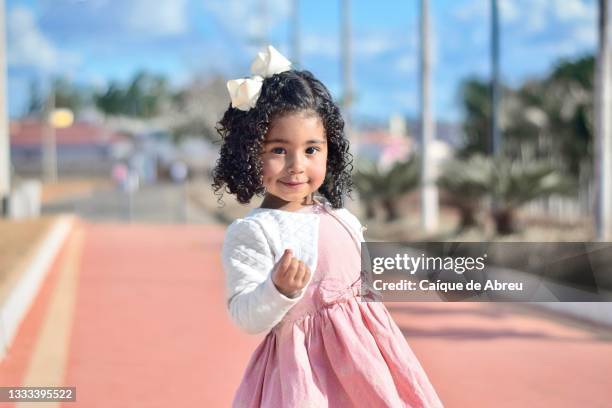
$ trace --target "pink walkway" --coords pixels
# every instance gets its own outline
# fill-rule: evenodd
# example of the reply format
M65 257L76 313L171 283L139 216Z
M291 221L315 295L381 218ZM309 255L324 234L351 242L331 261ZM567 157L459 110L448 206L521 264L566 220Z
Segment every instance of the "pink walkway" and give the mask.
M223 228L211 226L106 225L85 223L85 238L78 277L76 308L70 334L69 353L63 367L66 386L77 386L77 403L65 403L66 407L109 407L228 406L251 353L263 337L243 334L233 327L225 313L219 252L223 235ZM612 331L575 323L511 305L469 304L394 303L389 308L447 407L584 407L608 406L612 379ZM0 365L0 386L20 385L26 375L48 307L57 279L59 260L67 254L63 250L49 275L40 294L22 326L8 356Z

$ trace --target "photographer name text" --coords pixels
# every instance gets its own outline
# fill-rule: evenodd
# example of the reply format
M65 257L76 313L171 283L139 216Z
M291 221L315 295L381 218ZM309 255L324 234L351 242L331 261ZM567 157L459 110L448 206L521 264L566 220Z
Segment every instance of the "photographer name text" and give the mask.
M466 282L447 282L439 280L435 281L431 281L424 279L417 282L406 280L402 280L395 282L386 282L380 279L373 280L373 286L375 290L390 291L415 291L419 290L426 291L440 291L444 292L457 291L479 291L483 290L488 291L523 291L523 282L503 282L496 280L486 280L483 285L483 282L471 280Z

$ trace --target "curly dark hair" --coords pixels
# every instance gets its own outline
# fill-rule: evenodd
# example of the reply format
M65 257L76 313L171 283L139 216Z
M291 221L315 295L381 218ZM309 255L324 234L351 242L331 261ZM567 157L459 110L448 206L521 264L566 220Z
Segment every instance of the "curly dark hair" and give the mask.
M344 194L350 195L353 185L351 177L353 156L349 152L349 143L344 134L344 122L339 108L334 102L327 88L307 70L289 70L264 79L261 93L254 108L244 112L230 105L217 125L216 129L222 139L220 154L212 173L214 191L220 201L224 191L235 195L240 204L248 204L254 195L263 196L265 191L262 181L262 165L260 154L263 150L264 138L273 120L281 116L304 111L316 113L322 121L327 139L328 151L325 180L317 191L330 202L333 208L343 208Z

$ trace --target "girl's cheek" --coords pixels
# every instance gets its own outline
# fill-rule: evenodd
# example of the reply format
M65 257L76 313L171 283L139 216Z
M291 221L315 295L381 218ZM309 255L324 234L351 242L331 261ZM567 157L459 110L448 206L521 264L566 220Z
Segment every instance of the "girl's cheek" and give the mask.
M263 176L272 176L279 173L283 169L283 164L282 159L278 158L279 159L269 159L263 158L262 168Z
M313 168L311 173L311 177L318 179L322 182L324 180L326 172L326 168L327 162L325 157L321 157L318 161L317 159L316 165Z

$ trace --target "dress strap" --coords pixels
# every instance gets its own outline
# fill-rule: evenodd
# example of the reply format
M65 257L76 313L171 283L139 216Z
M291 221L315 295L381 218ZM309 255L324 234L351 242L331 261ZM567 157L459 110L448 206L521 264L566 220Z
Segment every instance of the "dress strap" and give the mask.
M361 253L361 244L358 238L355 234L351 229L349 225L348 227L345 222L336 214L332 211L328 210L326 203L319 201L317 198L313 197L313 201L321 205L321 206L326 213L333 217L344 227L351 237L357 248L358 253Z

